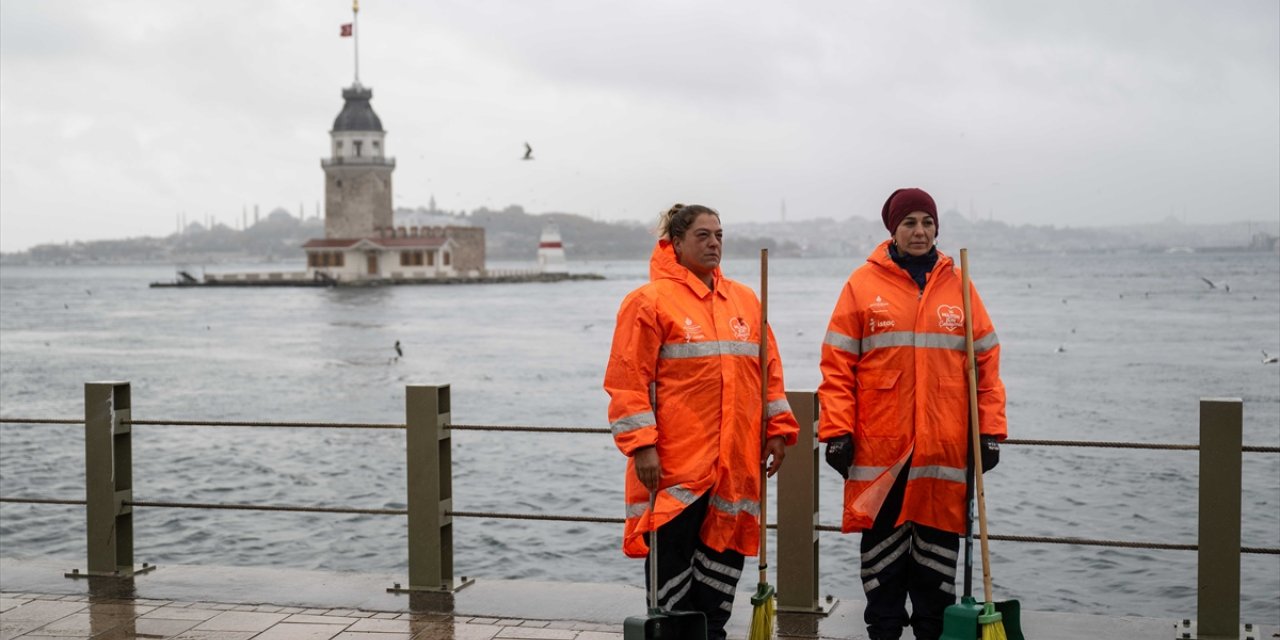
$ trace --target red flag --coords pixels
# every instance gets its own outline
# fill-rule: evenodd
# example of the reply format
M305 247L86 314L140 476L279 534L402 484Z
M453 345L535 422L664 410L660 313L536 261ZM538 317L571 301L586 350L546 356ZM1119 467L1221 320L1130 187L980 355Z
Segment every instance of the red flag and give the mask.
M340 31L340 37L351 37L353 34L353 24L351 23L341 24Z

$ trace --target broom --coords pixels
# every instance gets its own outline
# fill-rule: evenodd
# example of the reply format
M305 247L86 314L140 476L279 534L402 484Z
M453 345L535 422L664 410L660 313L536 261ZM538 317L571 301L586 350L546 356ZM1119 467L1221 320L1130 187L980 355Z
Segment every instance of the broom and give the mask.
M979 461L980 443L977 400L976 360L974 346L969 273L967 248L960 248L965 338L967 357L969 404L975 476L975 493L978 511L981 549L983 568L984 598L983 611L978 617L982 640L1007 640L1001 613L997 612L993 601L985 501L982 466Z
M767 440L768 396L768 358L767 283L768 251L765 247L761 252L761 287L760 291L761 307L759 354L761 377L761 445L760 478L760 507L759 580L755 595L751 599L753 610L749 640L770 640L773 636L775 609L774 599L776 592L775 588L767 582L766 527L766 493L767 485L765 444Z

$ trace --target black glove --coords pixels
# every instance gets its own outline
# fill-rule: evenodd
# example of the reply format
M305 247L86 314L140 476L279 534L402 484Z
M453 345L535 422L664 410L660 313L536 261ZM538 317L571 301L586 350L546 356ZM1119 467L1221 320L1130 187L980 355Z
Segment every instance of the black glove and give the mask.
M854 447L852 435L846 434L826 442L825 457L827 464L837 471L842 477L847 479L848 473L854 458Z
M999 461L1000 449L999 443L994 436L986 435L980 435L980 448L982 469L984 473L988 472L996 467Z

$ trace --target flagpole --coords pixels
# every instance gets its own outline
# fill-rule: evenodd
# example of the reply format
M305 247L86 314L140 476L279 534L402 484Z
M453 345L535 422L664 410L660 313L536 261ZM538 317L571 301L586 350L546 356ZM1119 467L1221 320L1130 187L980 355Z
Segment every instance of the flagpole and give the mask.
M358 43L359 34L358 21L358 0L353 0L353 32L355 55L355 85L359 87L359 66Z

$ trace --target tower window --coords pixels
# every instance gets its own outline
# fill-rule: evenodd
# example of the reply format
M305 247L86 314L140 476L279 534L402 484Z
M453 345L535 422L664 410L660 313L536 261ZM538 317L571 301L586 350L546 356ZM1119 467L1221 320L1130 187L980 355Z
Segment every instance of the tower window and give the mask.
M356 157L361 157L362 153L362 141L358 140L352 142L353 143Z

